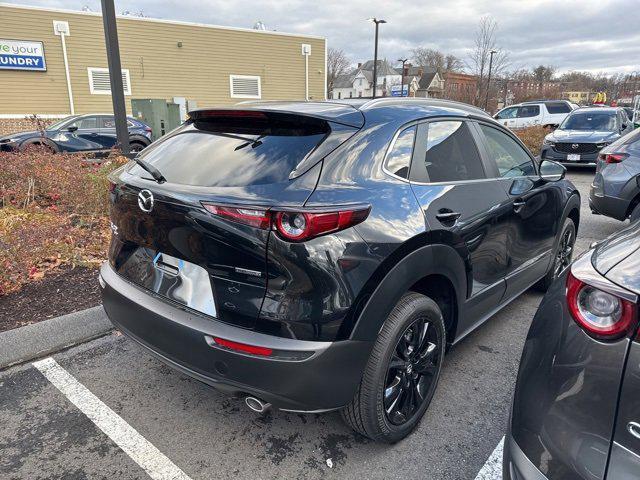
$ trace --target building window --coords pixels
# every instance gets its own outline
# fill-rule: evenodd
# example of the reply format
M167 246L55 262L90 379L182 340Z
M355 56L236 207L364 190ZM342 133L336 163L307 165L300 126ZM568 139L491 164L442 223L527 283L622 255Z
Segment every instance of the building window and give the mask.
M244 98L261 99L261 76L234 75L230 75L230 96L233 98Z
M338 99L341 99L341 92L338 92Z
M352 98L353 97L353 93L351 90L349 93L349 98Z
M90 90L91 94L101 94L110 95L111 93L110 77L108 68L102 68L88 67L88 75ZM122 78L124 94L127 95L131 95L131 87L129 69L122 69Z

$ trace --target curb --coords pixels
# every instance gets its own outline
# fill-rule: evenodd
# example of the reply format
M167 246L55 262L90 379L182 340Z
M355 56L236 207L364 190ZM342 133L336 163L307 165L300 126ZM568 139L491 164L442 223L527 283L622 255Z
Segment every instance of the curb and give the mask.
M111 331L114 327L108 319L102 305L54 318L0 333L0 369L32 360L101 336Z

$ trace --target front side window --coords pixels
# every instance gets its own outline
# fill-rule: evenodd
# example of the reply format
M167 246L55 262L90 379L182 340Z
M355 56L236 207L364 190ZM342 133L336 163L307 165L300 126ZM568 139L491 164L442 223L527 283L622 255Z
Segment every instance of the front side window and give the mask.
M85 129L97 129L97 117L87 117L76 120L67 126L69 127L76 127L80 130Z
M413 126L405 129L398 135L387 156L385 166L388 171L393 174L402 178L408 178L409 170L413 149L416 129L417 127Z
M500 176L504 178L512 177L529 176L535 174L535 168L530 157L524 149L513 139L505 133L486 125L480 124L480 127L485 136L489 156L491 161L495 162Z
M516 118L517 113L518 109L515 107L511 107L503 110L497 114L496 118L499 119L507 119Z
M426 149L425 155L423 160L429 182L453 182L480 179L485 177L481 159L472 135L467 124L460 121L439 121L429 123L427 128Z
M540 113L540 107L537 105L526 105L528 106L523 106L519 108L518 113L518 117L521 118L525 118L538 116Z

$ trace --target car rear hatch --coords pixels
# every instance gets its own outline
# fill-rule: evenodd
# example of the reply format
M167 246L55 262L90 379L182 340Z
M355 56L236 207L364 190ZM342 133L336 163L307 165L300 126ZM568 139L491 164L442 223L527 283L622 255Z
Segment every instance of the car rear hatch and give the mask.
M263 219L265 211L274 206L301 207L315 188L324 157L358 130L357 126L337 122L322 115L246 107L241 109L198 111L180 128L143 151L140 158L160 171L167 181L159 184L139 165L131 163L112 176L111 217L113 235L109 257L110 263L117 273L134 283L167 300L237 326L252 328L260 311L267 283L266 254L270 232L269 228L254 228Z
M640 295L640 275L637 273L640 269L640 222L636 222L598 245L592 257L592 262L595 269L602 275L606 277L611 281L634 293Z

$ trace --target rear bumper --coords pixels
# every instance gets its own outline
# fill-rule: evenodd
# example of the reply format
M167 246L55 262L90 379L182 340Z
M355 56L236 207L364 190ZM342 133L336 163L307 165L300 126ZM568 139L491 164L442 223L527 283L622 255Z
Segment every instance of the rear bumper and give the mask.
M527 457L509 433L507 434L504 441L503 460L503 480L549 480Z
M600 193L592 186L589 197L589 204L590 208L593 212L608 216L621 221L626 220L627 212L630 202L626 199L608 196Z
M283 410L314 412L341 408L351 400L360 381L371 347L371 343L358 341L314 342L275 337L229 325L180 307L133 284L116 274L109 264L104 263L100 271L104 308L111 322L126 335L135 340L170 366L213 387L233 395L249 395L257 397ZM210 346L210 340L213 336L236 342L284 351L310 354L305 360L286 360L253 356Z

